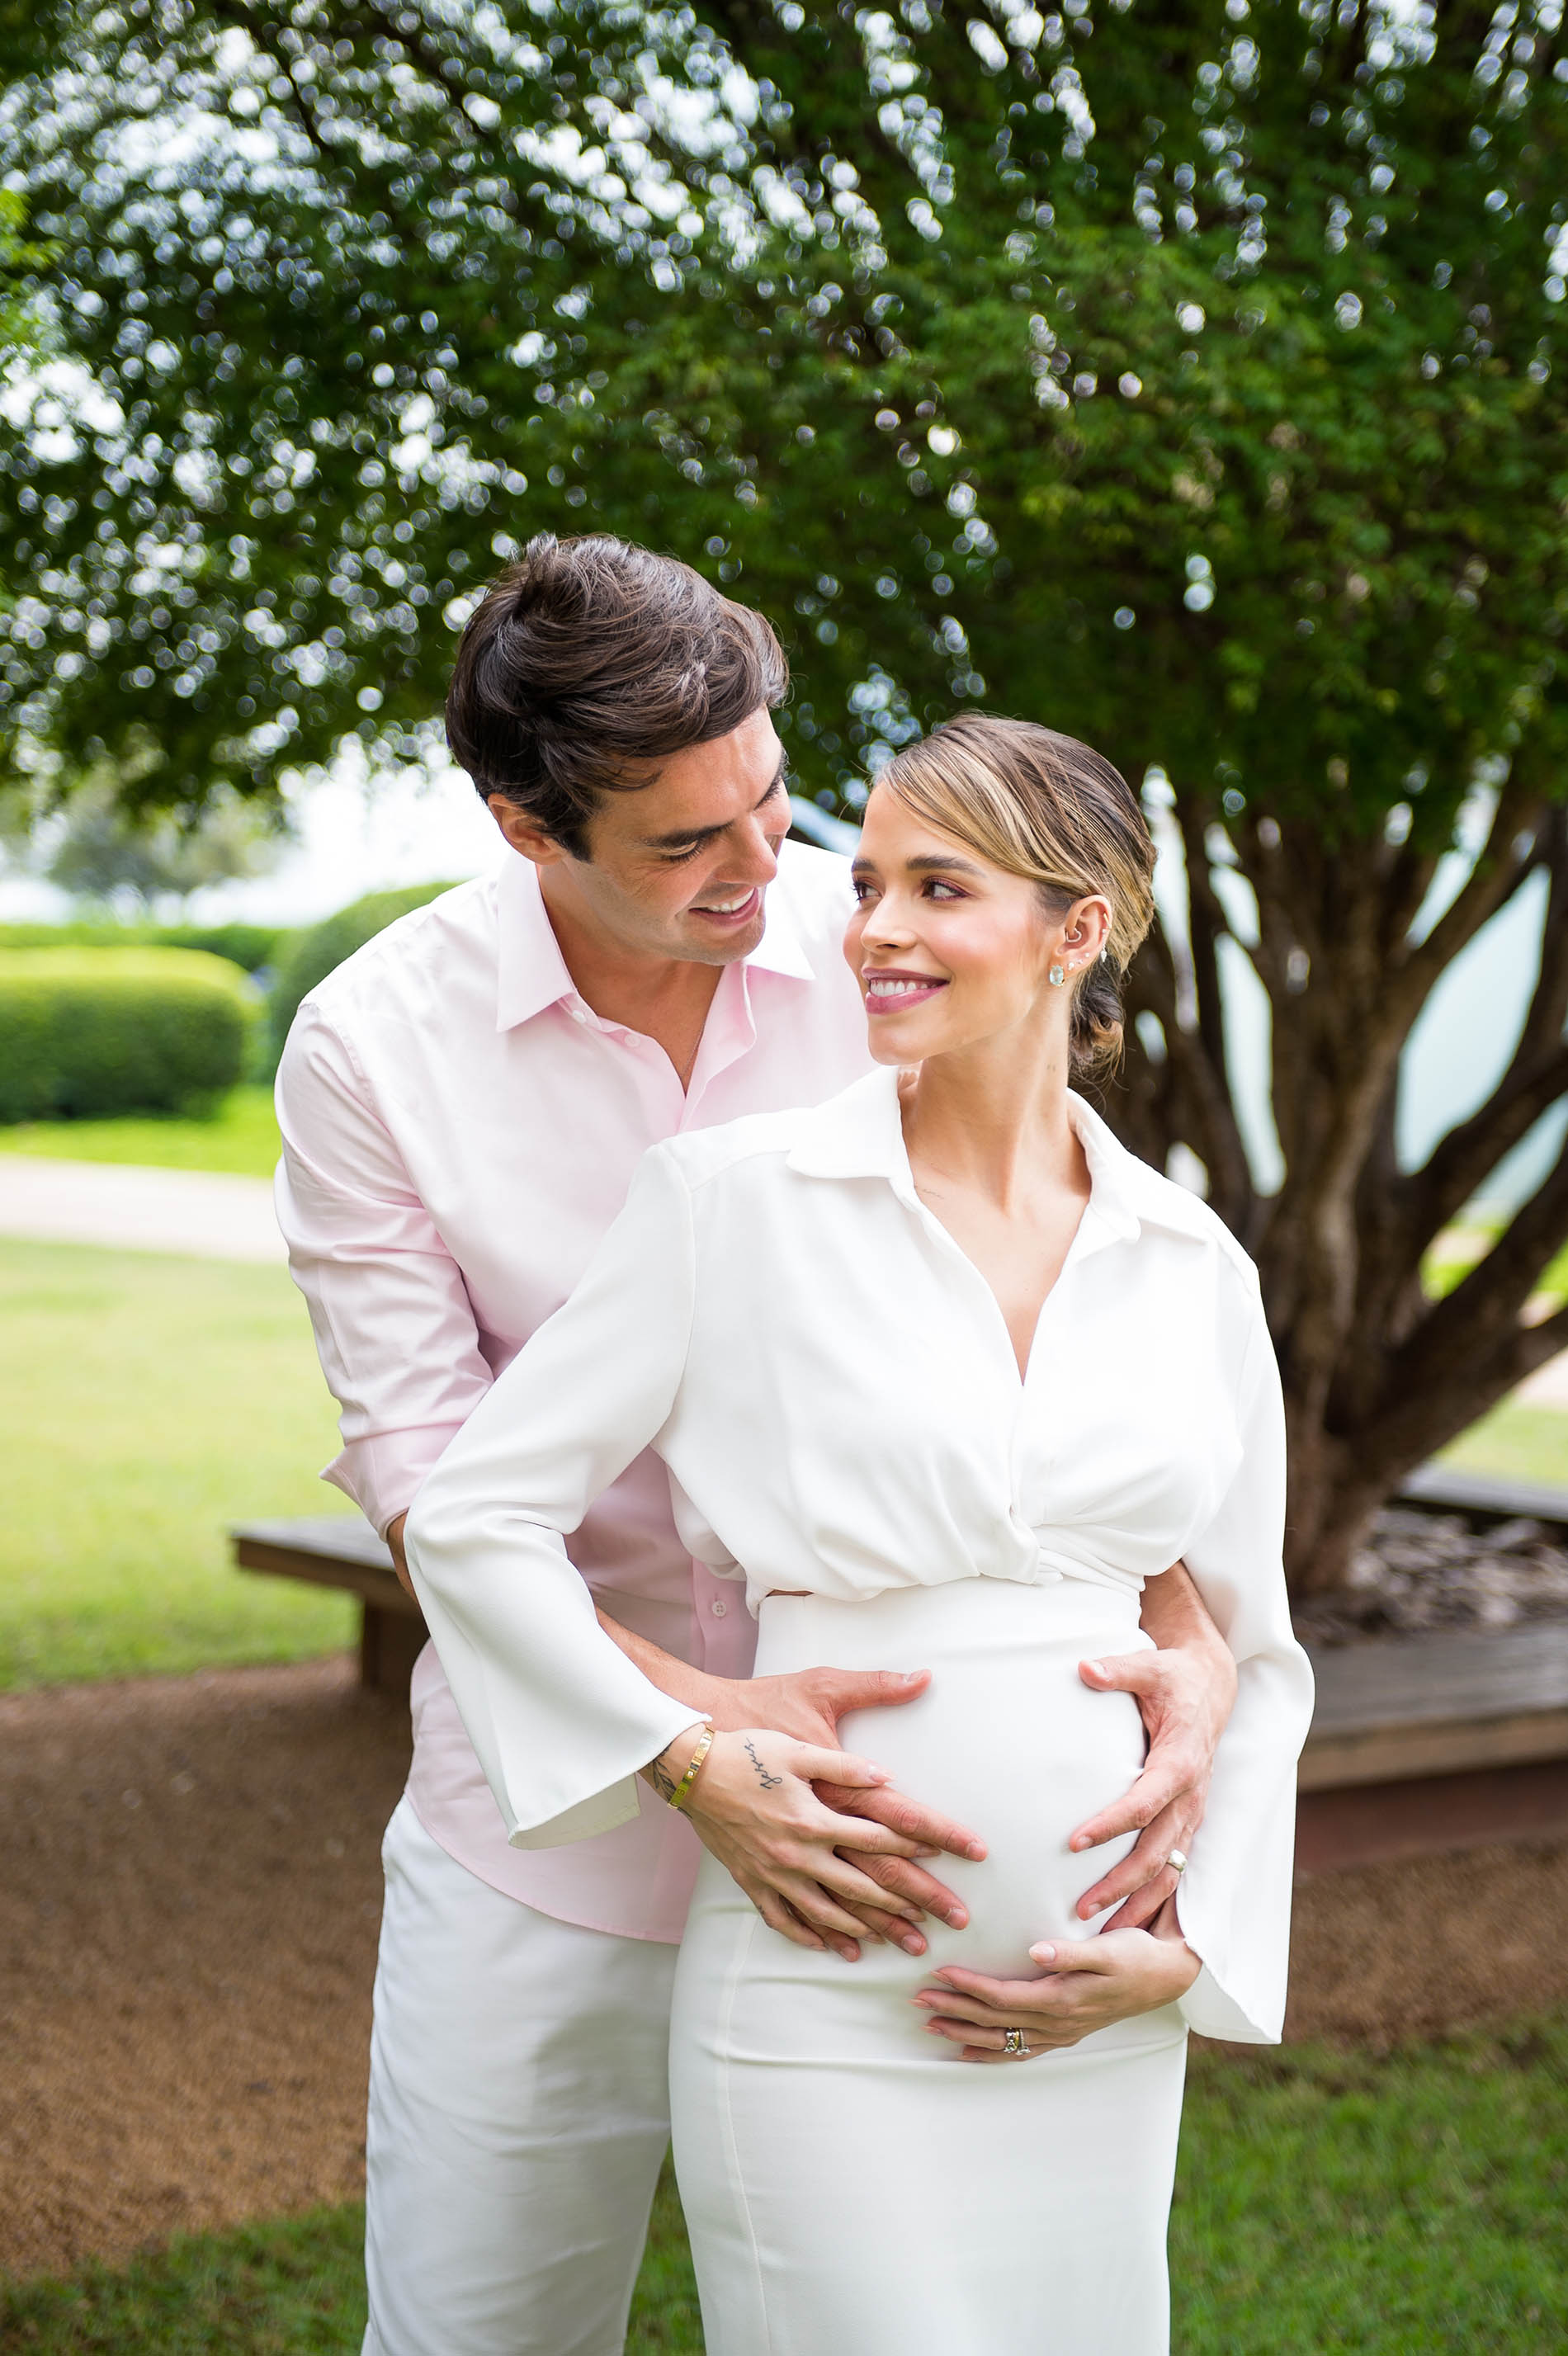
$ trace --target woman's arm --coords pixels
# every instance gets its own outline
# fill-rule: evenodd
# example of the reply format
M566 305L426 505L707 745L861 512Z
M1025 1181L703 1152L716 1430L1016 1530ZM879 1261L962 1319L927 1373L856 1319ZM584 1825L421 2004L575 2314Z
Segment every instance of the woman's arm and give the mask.
M997 2051L1002 2026L1025 2026L1033 2050L1045 2051L1161 2004L1178 2000L1189 2026L1206 2035L1242 2042L1274 2042L1283 2025L1288 1964L1296 1762L1312 1719L1311 1668L1293 1632L1282 1562L1285 1484L1283 1418L1278 1372L1255 1284L1250 1285L1237 1412L1242 1451L1240 1466L1215 1517L1185 1551L1197 1588L1237 1664L1237 1701L1217 1751L1203 1827L1186 1873L1150 1931L1112 1929L1094 1940L1046 1943L1029 1951L1044 1979L1013 1982L949 1968L938 1976L945 1985L921 1993L937 2029L982 2059Z
M1315 1686L1309 1661L1294 1635L1282 1561L1286 1486L1284 1414L1277 1364L1253 1279L1250 1293L1250 1331L1237 1407L1242 1462L1218 1514L1185 1552L1199 1592L1238 1664L1238 1697L1216 1758L1203 1827L1174 1903L1182 1933L1204 1966L1181 2005L1189 2025L1205 2035L1235 2041L1273 2042L1282 2034L1288 1971L1297 1762L1312 1721Z
M571 1299L533 1337L476 1408L421 1487L402 1533L411 1575L465 1724L516 1847L552 1847L607 1830L639 1813L637 1776L684 1738L693 1748L703 1713L659 1687L602 1629L588 1589L564 1545L596 1497L663 1430L680 1391L693 1309L694 1267L690 1195L674 1158L659 1148L645 1157L622 1211ZM865 1929L843 1911L846 1899L896 1918L919 1911L835 1853L842 1847L904 1860L947 1845L974 1855L978 1841L908 1802L914 1829L837 1815L812 1793L812 1779L877 1791L890 1779L867 1761L760 1729L751 1733L767 1766L757 1771L737 1733L720 1736L688 1807L695 1828L789 1936L849 1952Z
M671 1158L658 1151L643 1159L624 1206L570 1301L539 1330L472 1410L415 1495L402 1533L409 1569L456 1703L515 1847L549 1847L605 1831L638 1814L637 1773L699 1714L654 1687L600 1630L588 1586L567 1556L564 1541L595 1501L661 1430L679 1389L692 1320L694 1269L689 1193Z

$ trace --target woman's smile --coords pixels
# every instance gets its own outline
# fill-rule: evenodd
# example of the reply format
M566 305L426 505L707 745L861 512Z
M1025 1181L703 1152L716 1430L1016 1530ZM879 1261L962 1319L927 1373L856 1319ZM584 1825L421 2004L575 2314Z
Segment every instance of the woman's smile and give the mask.
M903 969L887 969L863 970L862 979L867 1013L872 1017L886 1015L926 1001L949 986L947 978Z

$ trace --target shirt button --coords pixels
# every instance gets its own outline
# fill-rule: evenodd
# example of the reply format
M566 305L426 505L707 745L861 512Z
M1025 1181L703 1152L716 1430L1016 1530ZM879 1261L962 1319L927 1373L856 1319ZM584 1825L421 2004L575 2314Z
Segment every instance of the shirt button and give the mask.
M711 1612L713 1616L720 1618L726 1616L728 1608L725 1601L721 1598L715 1598L711 1604Z

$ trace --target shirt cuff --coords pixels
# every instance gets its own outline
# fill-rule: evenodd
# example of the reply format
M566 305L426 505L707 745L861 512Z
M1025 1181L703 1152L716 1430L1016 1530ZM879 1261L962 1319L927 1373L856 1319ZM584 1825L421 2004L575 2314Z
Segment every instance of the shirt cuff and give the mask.
M1243 2008L1242 2004L1224 1987L1206 1963L1187 1990L1178 2000L1178 2008L1189 2029L1213 2040L1235 2043L1273 2044L1280 2041L1283 2023L1254 2001L1252 2012Z
M409 1510L424 1481L463 1425L459 1422L405 1428L349 1441L319 1476L349 1496L383 1539L389 1524Z
M510 1821L507 1835L509 1847L523 1850L552 1848L586 1839L615 1829L639 1814L636 1771L528 1826ZM642 1755L641 1764L658 1757L680 1734L707 1721L687 1705L670 1701L667 1711L656 1711L648 1721L652 1731L635 1745L640 1752L643 1740L651 1744ZM514 1804L510 1787L502 1815L512 1816Z

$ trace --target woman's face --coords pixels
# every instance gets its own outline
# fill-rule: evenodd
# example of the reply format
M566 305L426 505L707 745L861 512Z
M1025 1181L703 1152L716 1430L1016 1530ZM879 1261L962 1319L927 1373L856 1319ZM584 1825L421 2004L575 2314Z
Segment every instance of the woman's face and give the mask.
M1070 977L1102 948L1111 911L1103 899L1081 899L1061 916L1047 913L1036 885L1000 868L913 813L893 793L881 787L872 793L853 871L858 905L846 930L843 952L862 988L873 1056L880 1063L904 1066L993 1039L1040 1019L1060 1023L1064 1055L1071 990L1048 985L1048 970L1059 962Z

